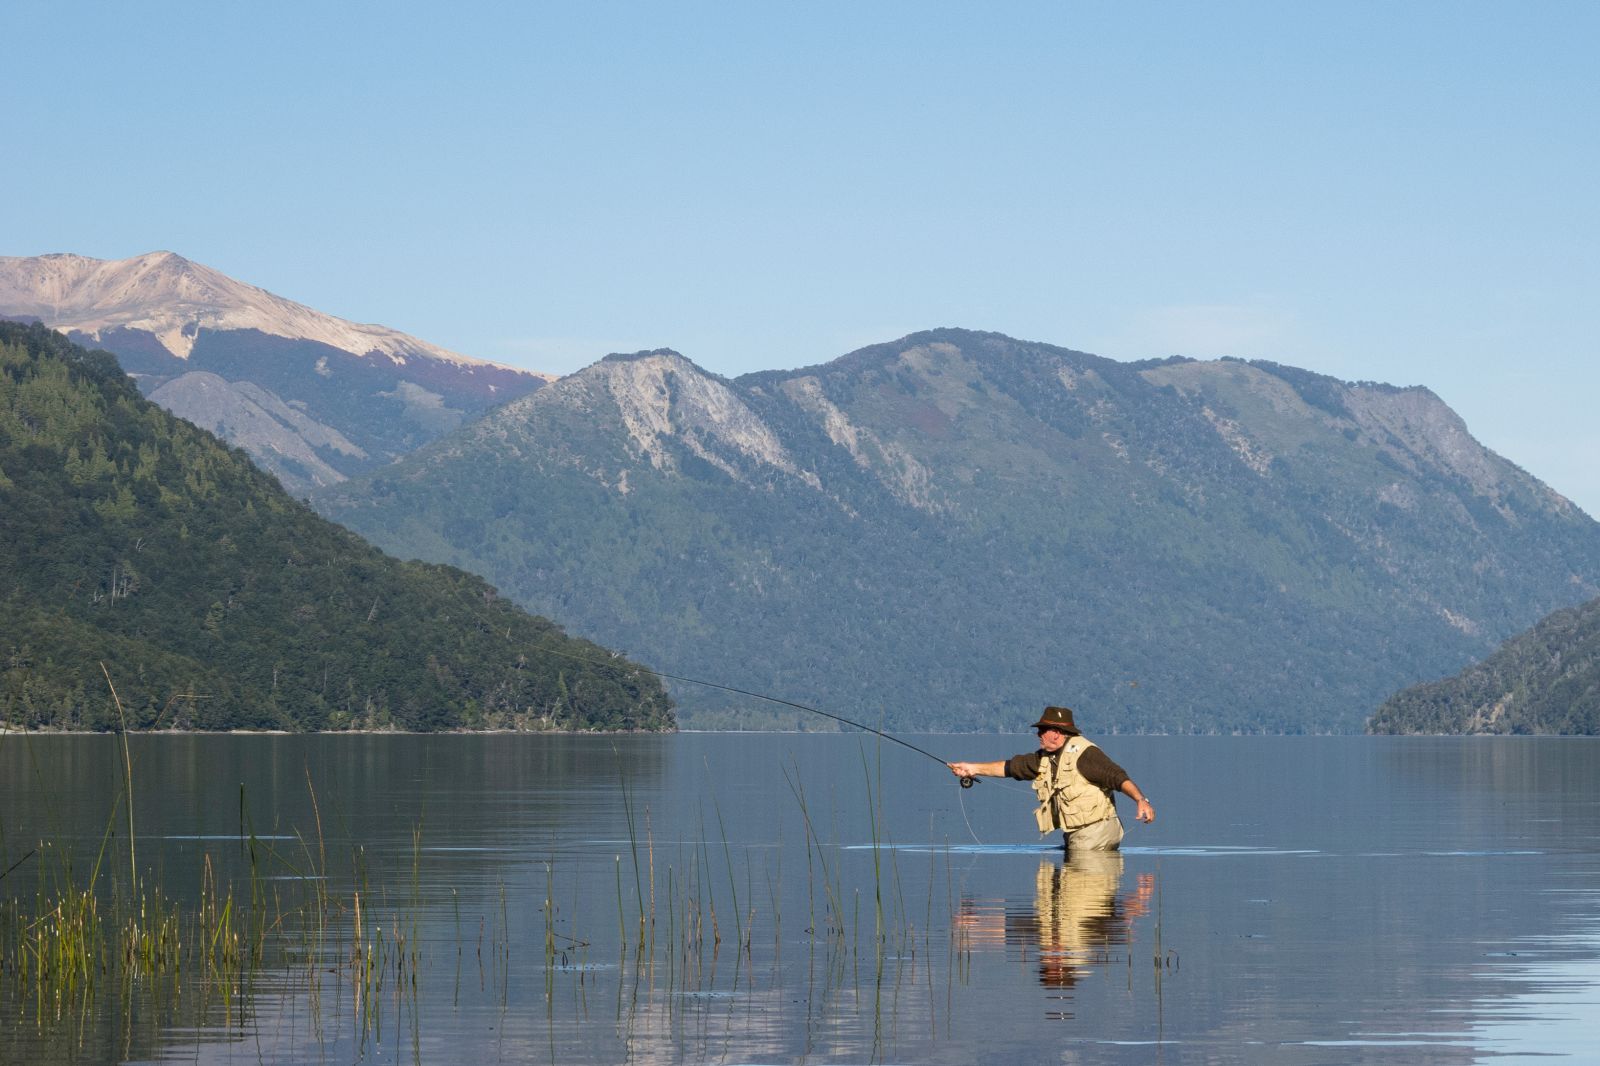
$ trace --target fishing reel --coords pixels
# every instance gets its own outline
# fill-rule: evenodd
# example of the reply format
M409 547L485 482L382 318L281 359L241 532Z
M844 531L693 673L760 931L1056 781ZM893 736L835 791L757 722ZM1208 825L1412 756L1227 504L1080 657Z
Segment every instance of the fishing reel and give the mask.
M968 789L972 787L976 782L976 778L973 776L964 776L959 779L961 788Z

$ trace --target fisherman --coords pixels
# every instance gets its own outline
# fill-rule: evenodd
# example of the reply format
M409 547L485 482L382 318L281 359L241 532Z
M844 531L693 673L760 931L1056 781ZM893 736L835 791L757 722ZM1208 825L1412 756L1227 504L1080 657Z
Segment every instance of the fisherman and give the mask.
M1042 835L1058 829L1064 833L1064 847L1073 850L1117 850L1125 832L1115 809L1113 794L1120 791L1136 802L1136 820L1148 823L1154 820L1154 807L1128 774L1096 745L1079 734L1070 707L1047 706L1035 726L1041 747L1036 752L1019 754L1005 761L946 763L954 774L963 779L985 776L1031 781L1039 802L1035 818Z

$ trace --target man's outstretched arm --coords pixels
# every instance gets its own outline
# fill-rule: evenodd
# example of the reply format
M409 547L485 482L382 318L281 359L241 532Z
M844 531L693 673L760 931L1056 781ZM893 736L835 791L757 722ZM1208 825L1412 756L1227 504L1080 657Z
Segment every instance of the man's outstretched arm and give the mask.
M1004 777L1006 764L1004 760L989 762L951 762L946 764L957 777L966 778L982 776L993 777Z

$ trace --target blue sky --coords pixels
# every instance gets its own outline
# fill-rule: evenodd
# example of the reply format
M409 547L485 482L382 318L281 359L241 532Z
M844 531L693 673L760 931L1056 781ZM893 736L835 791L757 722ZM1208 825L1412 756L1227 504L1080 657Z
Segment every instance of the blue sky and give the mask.
M13 0L2 8L9 159L0 176L0 255L69 251L112 259L165 248L334 315L392 326L469 355L567 373L609 352L669 345L720 374L805 365L920 329L964 325L1128 359L1172 355L1264 357L1349 379L1428 385L1461 413L1478 438L1600 516L1600 423L1590 411L1600 387L1600 73L1600 5L1589 3L830 4L68 4Z

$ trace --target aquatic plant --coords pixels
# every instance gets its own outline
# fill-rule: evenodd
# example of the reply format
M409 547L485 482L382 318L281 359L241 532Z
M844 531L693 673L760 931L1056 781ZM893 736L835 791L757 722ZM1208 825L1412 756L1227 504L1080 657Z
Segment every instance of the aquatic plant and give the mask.
M353 1041L359 1049L392 1053L395 1039L421 1046L425 986L454 981L448 1000L454 1007L476 995L508 1007L517 973L543 983L545 1026L589 1013L597 986L614 993L618 1027L703 1024L713 1009L758 1003L765 994L805 1003L805 1026L827 1032L831 1010L854 1009L870 1020L880 1059L908 1016L948 1026L957 1015L957 995L974 977L974 959L994 938L978 938L960 916L967 900L949 846L927 847L926 885L908 891L904 847L891 840L881 770L863 750L860 795L831 792L821 804L796 764L783 769L793 799L772 814L779 847L747 846L731 834L728 798L712 790L698 801L698 833L670 843L655 840L651 812L625 777L619 792L629 840L600 862L555 851L514 858L526 876L502 877L477 891L430 892L430 825L418 818L405 845L334 844L324 830L340 822L307 769L305 830L266 823L258 796L239 789L237 838L198 851L193 872L161 867L156 847L121 848L127 803L139 798L138 745L127 754L113 737L121 767L105 830L85 857L51 840L0 884L0 1001L13 1011L24 1002L40 1031L84 1025L108 990L117 1004L138 1000L193 1015L214 1009L228 1026L247 1024L262 995L288 994L307 1005L303 1023L314 1041ZM1156 900L1156 985L1176 967L1176 954L1164 940ZM862 818L863 839L841 841L833 824L842 809ZM785 899L783 866L800 856L806 862ZM461 980L471 948L479 972L478 989ZM1091 964L1123 963L1105 950ZM533 949L514 961L514 944ZM784 920L797 907L802 921Z

